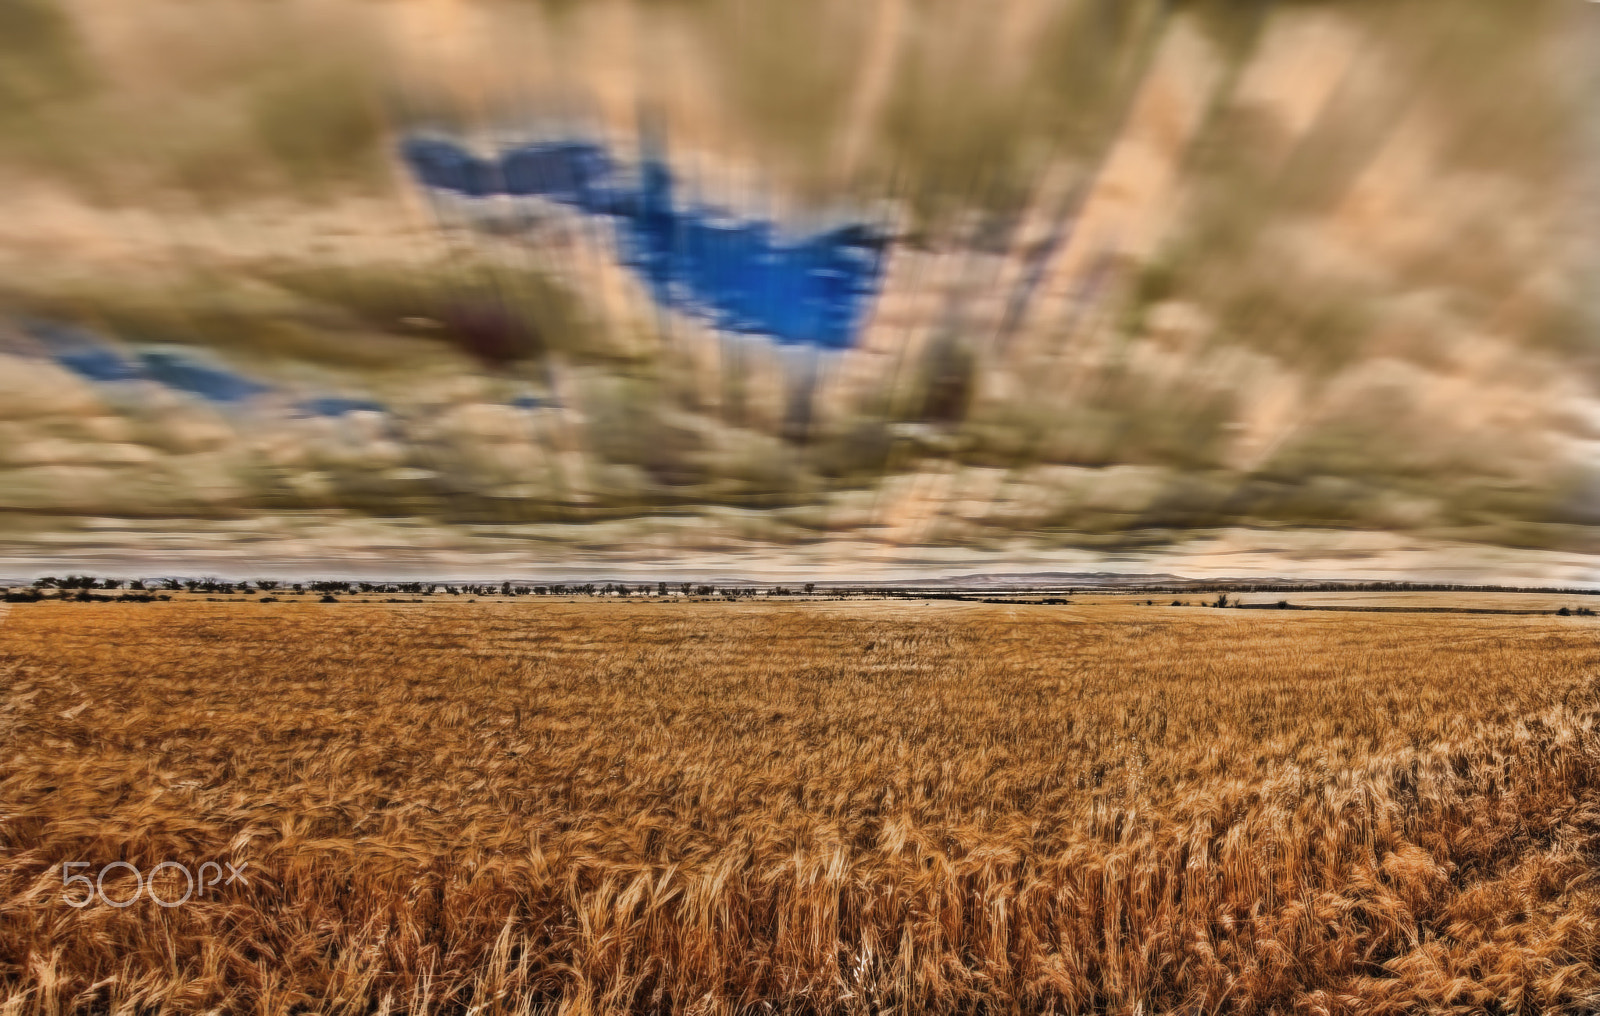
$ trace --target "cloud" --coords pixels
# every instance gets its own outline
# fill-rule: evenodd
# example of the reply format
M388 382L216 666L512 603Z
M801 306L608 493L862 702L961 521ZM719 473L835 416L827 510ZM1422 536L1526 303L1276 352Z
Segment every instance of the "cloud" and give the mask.
M65 8L31 77L94 54L101 87L59 90L35 112L63 145L9 148L0 165L0 373L0 494L11 530L44 548L88 517L119 520L108 539L140 540L133 519L162 515L219 547L257 523L293 546L315 519L339 518L323 549L394 538L384 519L406 519L415 538L454 546L662 548L839 546L841 554L1177 544L1221 528L1395 530L1415 539L1578 547L1600 461L1588 421L1600 417L1571 211L1582 164L1552 160L1536 126L1560 101L1536 59L1540 21L1485 13L1504 37L1500 103L1477 82L1471 39L1437 31L1437 18L1334 5L1271 9L1257 33L1224 12L1083 21L1091 5L1026 5L998 20L971 11L931 24L830 9L811 22L776 14L734 45L718 18L624 3L552 17L538 7L343 4L291 4L305 22L238 3L183 14L216 36L206 58L167 46L160 23L88 5ZM649 23L682 44L670 87L634 66L623 38ZM568 56L512 87L499 59L532 38ZM827 53L795 51L812 32L836 33ZM1479 111L1504 145L1462 133ZM296 39L316 57L303 69L281 63ZM648 91L659 128L639 129L639 98ZM346 25L349 54L323 28Z

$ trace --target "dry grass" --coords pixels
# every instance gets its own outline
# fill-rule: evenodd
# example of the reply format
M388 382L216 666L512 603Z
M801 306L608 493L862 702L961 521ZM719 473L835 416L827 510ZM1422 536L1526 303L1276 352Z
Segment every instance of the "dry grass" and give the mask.
M551 603L23 605L10 612L0 645L0 1012L747 1012L1594 1012L1600 1009L1600 688L1595 627L1556 618L1290 614L1104 606ZM176 908L65 905L60 862L121 860L147 871L161 861L246 860L251 881Z

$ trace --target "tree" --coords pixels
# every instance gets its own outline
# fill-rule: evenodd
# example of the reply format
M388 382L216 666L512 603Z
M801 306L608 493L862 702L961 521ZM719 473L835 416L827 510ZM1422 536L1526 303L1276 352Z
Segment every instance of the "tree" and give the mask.
M1219 595L1213 606L1219 608L1226 608L1229 604L1229 598L1227 593L1225 592L1219 594Z
M805 593L809 594L813 593L815 589L815 583L809 582L804 585Z

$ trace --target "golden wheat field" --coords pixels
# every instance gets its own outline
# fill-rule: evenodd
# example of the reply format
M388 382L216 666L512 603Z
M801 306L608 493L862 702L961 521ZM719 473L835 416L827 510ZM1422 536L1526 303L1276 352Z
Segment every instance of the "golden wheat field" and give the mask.
M1010 607L979 604L544 602L470 604L18 604L0 628L0 1014L63 1013L1219 1013L1599 1012L1600 996L1600 626L1585 618L1149 609L1139 604ZM242 878L167 908L134 893L136 870L166 900L182 897L186 878L162 862L242 864ZM75 908L61 866L75 860L104 875L101 899Z

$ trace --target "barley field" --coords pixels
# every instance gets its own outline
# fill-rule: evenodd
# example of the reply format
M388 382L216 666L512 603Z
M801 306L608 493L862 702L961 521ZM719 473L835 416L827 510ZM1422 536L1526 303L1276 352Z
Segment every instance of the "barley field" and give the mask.
M16 605L0 628L0 1013L934 1013L1600 1013L1600 626L1588 618L1240 611L1102 604L542 602L469 604L163 603ZM162 862L242 865L243 877L170 907L136 896L136 871L166 900L183 896L184 878ZM61 866L74 860L103 875L102 898L76 908Z

